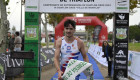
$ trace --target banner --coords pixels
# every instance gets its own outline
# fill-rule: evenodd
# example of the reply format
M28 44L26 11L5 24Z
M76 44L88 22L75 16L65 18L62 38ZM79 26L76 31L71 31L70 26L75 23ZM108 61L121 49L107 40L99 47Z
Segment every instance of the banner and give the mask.
M5 61L1 56L0 58L0 80L5 80L6 78L5 79L6 75L6 68L7 70Z
M40 50L41 54L40 58L41 64L41 66L46 66L48 64L53 64L54 62L54 50L51 48L41 48L41 52Z
M39 0L26 0L25 3L25 11L28 12L38 12L39 10L38 3L39 5Z
M129 20L129 13L115 13L114 26L115 26L114 29L114 35L113 39L114 37L113 46L114 44L113 48L114 52L113 50L114 54L114 70L113 79L115 80L119 80L119 78L127 78L128 76L127 72L128 74L128 36ZM125 3L123 2L121 2L121 0L117 0L120 1L121 3Z
M116 5L115 12L120 13L129 13L129 4L130 0L114 0L116 1Z
M104 58L101 56L105 54L102 52L102 47L95 45L91 44L88 50L88 53L101 64L107 67L108 65L106 58Z
M28 40L38 40L38 34L39 32L38 31L39 27L37 26L25 26L25 39Z
M40 0L40 12L53 13L113 13L115 10L115 0Z
M65 80L75 80L75 77L82 72L85 72L83 73L87 76L87 80L95 80L93 78L92 71L93 73L93 69L92 64L82 61L73 59L70 59L70 60L63 75L62 78Z
M139 80L140 78L140 74L139 70L140 64L139 66L140 58L140 52L133 51L129 51L128 54L128 66L127 64L128 68L128 76L129 76L134 79L137 80ZM99 48L103 48L102 47L95 45L91 44L88 50L88 53L101 64L105 66L107 66L107 63L106 58L102 58L101 55L104 55L102 53L102 49ZM116 62L118 66L115 67L118 68L127 68L124 66L125 67L119 65L122 64L122 65L125 64L126 66L126 61L122 61L121 59L119 60L115 60L115 62ZM127 44L125 43L117 43L119 44L115 44L119 47L126 48L127 46ZM119 51L118 55L115 56L118 57L126 57L126 56L122 54L126 54L122 51L123 50ZM121 74L124 72L119 72Z
M24 43L28 43L29 44L25 44L24 47L24 51L31 51L31 50L33 51L35 55L33 59L25 59L24 62L24 80L36 80L40 79L40 75L41 77L40 72L41 72L40 59L39 49L40 45L39 46L40 40L38 36L42 36L38 33L40 33L39 30L40 30L39 23L39 14L37 8L38 10L37 4L39 3L38 0L26 0L26 6L27 4L25 11L26 11L25 14L25 39Z
M24 60L22 59L14 59L10 58L10 53L4 54L5 53L1 53L0 56L0 73L3 74L7 74L5 76L11 77L14 76L21 74L23 72L23 68L22 68L24 64ZM16 69L16 67L17 67L17 68ZM0 80L1 80L1 79L0 78Z

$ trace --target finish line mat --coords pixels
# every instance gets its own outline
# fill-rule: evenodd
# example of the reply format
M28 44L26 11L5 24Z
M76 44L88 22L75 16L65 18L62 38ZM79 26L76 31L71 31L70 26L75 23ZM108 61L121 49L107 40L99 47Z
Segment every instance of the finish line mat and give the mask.
M104 80L104 79L95 61L91 56L87 53L89 60L89 62L93 65L94 73L94 80ZM80 79L78 80L86 80L86 75L85 77L84 73L81 73L80 75ZM50 79L53 80L57 80L58 76L58 73L57 73ZM80 58L78 59L83 61L82 55L80 53L79 57Z

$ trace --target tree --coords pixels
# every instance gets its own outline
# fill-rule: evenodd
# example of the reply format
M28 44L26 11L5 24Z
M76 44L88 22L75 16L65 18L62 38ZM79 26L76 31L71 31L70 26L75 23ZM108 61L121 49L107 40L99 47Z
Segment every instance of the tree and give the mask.
M112 19L113 15L114 14L84 14L84 16L97 16L101 21L105 23L107 20ZM136 11L135 12L134 8L139 8L140 2L140 0L130 0L130 14L134 14Z
M93 26L86 26L85 28L87 35L86 36L86 40L92 42L93 40L93 35L92 37L94 29Z
M113 15L114 14L84 14L84 16L96 16L104 23L106 23L106 21L109 21L107 20L112 19ZM137 0L130 0L130 13L131 15L135 13L136 11L135 12L134 8L138 8L140 4L140 0L139 1ZM84 29L87 30L93 30L93 26L92 29ZM90 32L92 31L86 31L91 34Z
M71 17L76 15L74 14L54 14L50 13L52 14L48 14L49 25L50 23L53 27L54 29L55 27L60 21L66 17Z
M134 39L138 41L140 41L140 33L139 35L140 31L140 27L139 29L138 25L133 25L129 27L129 41L132 41Z
M113 32L109 32L108 36L108 40L112 41L113 36Z
M47 14L46 13L42 14L45 16L42 18L46 18L43 20L41 17L41 21L44 27L43 27L45 32L46 38L46 47L49 48L49 43L48 36L47 23L48 23Z
M6 0L0 0L0 21L1 19L0 24L0 53L5 53L6 51L6 44L3 43L6 43L7 37L7 33L9 29L9 20L8 22L7 18L6 5L8 5L9 0L5 1Z

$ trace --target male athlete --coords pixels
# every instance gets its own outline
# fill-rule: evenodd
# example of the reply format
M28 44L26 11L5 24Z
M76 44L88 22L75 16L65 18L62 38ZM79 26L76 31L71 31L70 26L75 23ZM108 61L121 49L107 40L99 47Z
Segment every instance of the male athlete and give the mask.
M75 21L71 20L67 19L69 20L67 20L64 22L64 26L65 36L60 38L56 41L56 47L54 59L55 66L57 70L58 74L58 79L60 80L62 79L61 75L62 76L66 68L67 64L68 63L70 59L78 59L79 54L81 53L85 62L89 62L88 57L86 54L85 48L84 46L84 42L80 39L74 36L75 29L76 25ZM79 80L79 74L75 79L75 80ZM61 55L61 60L59 63L60 53Z

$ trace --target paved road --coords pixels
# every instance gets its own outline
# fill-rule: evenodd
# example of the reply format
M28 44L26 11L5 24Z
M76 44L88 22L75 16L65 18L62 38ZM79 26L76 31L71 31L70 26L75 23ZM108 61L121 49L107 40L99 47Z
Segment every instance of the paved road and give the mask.
M54 66L55 65L49 65L44 67L43 67L42 71L41 80L50 80L56 72L56 70ZM111 80L109 78L105 78L106 75L107 77L107 67L103 66L97 62L97 64L102 74L105 79L106 80ZM88 50L88 48L86 48L86 53Z

